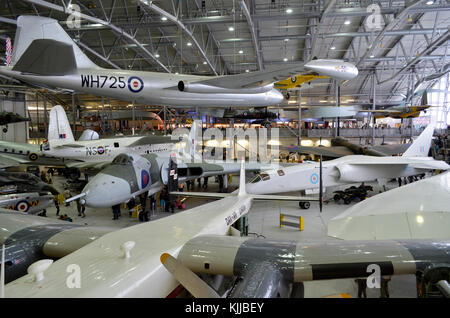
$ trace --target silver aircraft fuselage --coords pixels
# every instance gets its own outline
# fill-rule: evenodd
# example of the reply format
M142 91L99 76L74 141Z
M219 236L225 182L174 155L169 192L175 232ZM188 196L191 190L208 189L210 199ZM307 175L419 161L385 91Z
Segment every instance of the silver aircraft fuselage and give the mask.
M268 87L261 88L261 92L249 93L243 89L229 92L225 89L220 93L193 93L179 90L177 84L181 81L190 82L210 79L210 76L181 75L142 71L116 70L99 68L95 69L78 69L75 74L60 76L47 76L28 74L16 71L4 66L0 68L2 74L36 85L73 90L79 92L148 104L175 107L252 107L277 105L283 101L283 95L276 89Z

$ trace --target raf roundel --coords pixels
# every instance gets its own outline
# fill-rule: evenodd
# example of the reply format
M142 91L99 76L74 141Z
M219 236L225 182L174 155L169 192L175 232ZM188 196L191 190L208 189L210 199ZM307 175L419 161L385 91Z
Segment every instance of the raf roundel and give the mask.
M27 201L23 200L21 201L19 201L16 205L15 210L19 211L20 212L24 212L28 211L29 207L30 209L30 205Z
M319 176L315 173L313 173L310 178L310 180L312 184L316 184L318 182L319 178Z
M101 146L100 145L97 149L97 153L101 155L105 152L104 148Z
M144 85L143 81L139 77L133 76L128 79L128 87L131 92L137 93L141 91L144 87Z
M141 175L141 182L142 188L144 188L149 184L150 178L149 174L146 170L142 170Z

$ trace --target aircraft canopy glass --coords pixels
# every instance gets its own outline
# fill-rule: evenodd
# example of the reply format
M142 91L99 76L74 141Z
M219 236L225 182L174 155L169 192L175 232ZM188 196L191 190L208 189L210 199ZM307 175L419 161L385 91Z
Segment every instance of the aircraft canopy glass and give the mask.
M257 183L257 182L270 180L270 178L269 174L265 173L261 173L259 174L251 181L249 182L252 183Z
M133 160L133 158L132 157L125 154L121 154L117 156L116 156L112 162L111 164L114 165L131 165Z

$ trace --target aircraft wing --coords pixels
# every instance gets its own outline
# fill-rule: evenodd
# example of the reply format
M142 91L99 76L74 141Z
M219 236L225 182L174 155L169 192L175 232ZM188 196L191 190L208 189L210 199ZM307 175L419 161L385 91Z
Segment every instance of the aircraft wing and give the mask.
M386 145L382 145L370 147L371 150L374 150L389 156L396 155L403 153L408 149L411 144L407 143L408 144L398 144Z
M29 160L26 160L18 158L13 156L9 156L5 154L0 154L0 168L4 168L8 167L17 166L21 164L28 163L29 163Z
M374 240L397 239L423 239L430 238L448 239L450 235L448 229L450 225L450 192L449 188L450 180L450 171L393 189L376 195L360 202L328 221L328 235L334 237L345 240Z
M247 195L255 200L260 201L296 201L294 202L303 201L319 201L318 197L289 196L281 195L265 195L249 194L245 194ZM189 197L219 199L236 196L236 193L219 193L197 192L170 192L170 194Z
M110 162L109 161L95 162L83 162L73 161L75 162L70 162L66 163L66 166L69 168L88 169L96 169L100 170L110 164Z
M323 155L325 157L329 157L336 158L348 155L354 155L354 153L346 147L341 147L337 146L331 147L317 147L297 146L280 146L280 150L284 150L287 151L300 153L305 154Z
M199 192L181 192L173 191L175 192L171 192L168 194L175 195L184 196L188 197L207 198L216 199L220 199L232 196L234 196L234 194L230 193L219 193Z
M394 114L402 113L402 111L396 110L382 109L378 109L372 110L367 109L363 110L364 112L379 113L396 113Z
M235 89L264 86L287 78L291 76L305 71L304 63L300 63L298 64L280 67L272 67L259 71L234 75L218 77L197 82L196 83L225 88Z
M172 139L171 137L165 136L152 136L148 135L150 136L143 136L129 145L127 146L132 147L143 145L156 144L176 143L180 141L178 140Z
M63 144L55 146L53 147L56 148L84 148L85 146L78 144L73 143L75 144Z

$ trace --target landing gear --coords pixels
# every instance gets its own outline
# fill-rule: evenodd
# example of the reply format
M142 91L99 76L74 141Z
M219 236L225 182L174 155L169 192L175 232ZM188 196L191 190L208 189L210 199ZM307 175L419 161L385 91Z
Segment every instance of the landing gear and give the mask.
M4 133L7 133L8 129L7 127L6 127L2 129Z
M266 128L271 128L272 124L270 121L265 121L264 123L263 121L263 126Z
M299 207L302 209L309 209L310 207L310 202L306 201L300 201L299 203Z

